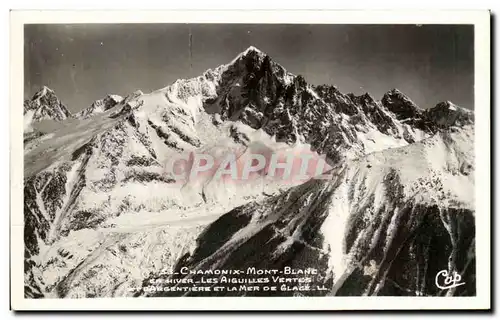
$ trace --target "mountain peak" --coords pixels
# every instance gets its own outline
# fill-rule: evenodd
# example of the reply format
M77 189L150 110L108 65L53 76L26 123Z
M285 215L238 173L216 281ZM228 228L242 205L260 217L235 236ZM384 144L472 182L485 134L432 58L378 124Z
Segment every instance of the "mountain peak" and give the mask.
M124 98L118 95L114 94L107 94L104 98L95 101L88 107L82 110L75 114L75 118L84 119L92 116L96 114L104 112L115 106L124 100Z
M39 99L47 95L48 94L55 94L53 90L48 87L44 85L40 90L35 93L32 99L33 100Z
M444 101L439 103L434 107L427 110L427 114L429 118L440 126L445 127L456 125L463 126L461 125L472 124L474 121L474 115L473 111L463 108L454 104L450 101Z
M252 46L249 46L246 50L242 52L243 55L248 53L251 52L262 53L264 52L260 50L254 46L250 45Z
M422 111L408 96L398 89L395 88L385 93L381 101L384 106L390 111L394 113L398 119L403 119L415 117Z
M469 113L473 113L473 111L459 106L448 100L440 102L433 107L428 110L444 110L450 112L455 112Z
M26 123L30 123L35 121L39 121L47 119L53 119L51 120L61 121L71 116L71 114L64 104L61 103L61 102L53 90L46 86L42 86L40 90L34 94L31 100L25 101L24 106L24 114L30 111L26 120Z
M396 88L394 88L390 90L384 95L395 96L407 97L405 98L409 97L408 96L400 90Z
M266 56L266 54L257 48L253 46L249 46L247 49L237 55L230 63L226 65L226 67L234 64L238 61L242 59L250 56L254 56L261 57Z
M437 104L435 107L436 108L448 109L453 111L461 107L459 107L450 101L448 100L444 101L443 101Z

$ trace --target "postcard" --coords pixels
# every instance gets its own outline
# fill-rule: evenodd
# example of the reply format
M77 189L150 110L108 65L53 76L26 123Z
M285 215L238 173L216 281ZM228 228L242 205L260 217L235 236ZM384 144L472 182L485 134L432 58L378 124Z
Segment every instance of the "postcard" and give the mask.
M11 308L15 310L353 310L491 309L490 102L490 12L484 11L365 11L11 11Z

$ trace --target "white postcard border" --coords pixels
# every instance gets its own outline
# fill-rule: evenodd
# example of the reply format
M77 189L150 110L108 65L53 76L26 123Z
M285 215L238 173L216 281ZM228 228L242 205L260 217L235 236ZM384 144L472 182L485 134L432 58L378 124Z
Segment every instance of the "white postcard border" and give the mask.
M491 249L490 129L490 12L485 10L399 10L282 11L275 10L261 11L134 11L15 11L11 12L10 53L10 149L11 162L10 175L11 187L10 191L11 287L11 308L15 310L228 310L337 310L440 309L491 309L491 256ZM24 299L23 189L23 119L20 107L23 103L23 25L30 23L189 23L268 23L311 24L473 24L475 28L475 109L476 195L476 258L477 296L473 297L295 297L291 298L275 297L231 297L131 298L53 299Z

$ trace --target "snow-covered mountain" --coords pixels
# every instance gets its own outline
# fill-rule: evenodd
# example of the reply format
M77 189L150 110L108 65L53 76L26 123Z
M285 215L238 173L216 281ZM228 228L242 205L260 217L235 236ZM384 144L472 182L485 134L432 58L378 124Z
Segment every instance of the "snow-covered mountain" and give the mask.
M24 113L25 117L29 117L30 122L45 120L43 119L49 119L53 120L60 121L64 120L71 116L71 114L64 104L58 99L53 90L45 86L33 96L31 100L26 100L24 103Z
M115 95L109 94L105 98L97 100L91 104L88 108L86 108L75 114L75 117L81 119L87 118L98 113L102 113L120 103L123 99L120 95Z
M464 265L463 255L469 248L474 237L473 172L473 113L446 101L428 110L421 110L399 90L390 90L379 102L368 94L357 96L342 93L333 86L312 86L301 76L293 75L258 49L250 47L228 64L207 71L193 79L179 80L169 86L147 94L137 91L124 98L109 96L77 114L75 123L25 143L25 294L30 297L87 297L132 295L128 288L141 286L148 278L157 276L166 268L185 265L195 268L223 266L234 267L247 263L272 265L278 268L288 264L309 262L324 271L333 288L330 294L436 294L423 283L434 279L414 271L429 264L431 272L450 257L461 256L452 266L469 273L472 267ZM325 157L335 173L332 181L314 180L283 184L260 177L246 183L229 183L209 177L181 180L165 168L170 159L183 154L204 153L219 158L228 152L244 158L256 150L300 152L306 150ZM404 262L409 258L437 248L444 251L439 257L425 256L420 264ZM60 113L62 103L51 98L53 108L51 114ZM384 285L387 278L401 286L400 291ZM390 271L399 265L409 272ZM346 284L359 283L364 283L353 289ZM411 277L402 283L397 276Z
M33 124L45 120L62 121L72 116L71 114L64 104L58 99L53 90L45 86L36 93L35 93L31 100L24 100L24 138L25 142L42 135L43 134L33 128Z

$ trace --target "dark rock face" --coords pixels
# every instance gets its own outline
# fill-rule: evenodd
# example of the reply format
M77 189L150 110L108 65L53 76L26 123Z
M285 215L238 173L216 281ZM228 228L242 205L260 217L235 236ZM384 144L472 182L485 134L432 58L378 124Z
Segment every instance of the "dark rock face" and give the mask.
M343 113L347 115L352 116L359 113L359 111L354 102L356 97L353 95L345 95L338 90L335 86L325 85L320 85L313 88L318 94L326 103L330 104L335 107L335 112L339 113Z
M449 101L438 103L435 107L430 109L426 110L427 117L439 127L442 128L446 128L452 126L460 126L469 125L474 123L474 116L473 112L455 105Z
M414 118L421 116L421 110L405 95L401 91L394 89L384 95L381 101L384 106L390 111L394 113L399 120L403 119Z
M373 125L384 133L400 138L396 126L386 112L384 112L372 98L364 97L353 100L349 96L341 94L336 88L328 86L311 87L301 75L294 76L287 73L285 69L260 51L251 50L238 58L233 65L223 72L217 91L217 98L206 100L204 109L219 112L222 120L239 120L255 129L263 129L267 134L276 136L277 141L296 143L300 135L319 153L326 154L332 162L339 162L344 156L344 151L359 143L355 130L364 130L354 127L355 124L368 130L367 125ZM343 119L343 115L350 117L350 124Z
M299 137L309 144L320 154L326 154L333 163L337 163L343 159L347 150L365 148L358 138L358 133L365 133L374 129L385 135L411 143L421 139L415 130L419 130L428 135L432 135L443 127L437 120L437 112L427 112L417 106L405 95L400 90L394 89L385 94L380 103L367 93L360 96L341 93L336 87L327 85L310 86L303 77L288 74L285 69L275 62L267 55L257 50L249 50L223 71L220 82L217 87L217 97L205 100L205 109L220 114L222 120L239 120L255 129L263 129L266 133L276 136L276 140L294 144ZM461 126L471 122L448 120L455 124Z
M381 101L384 106L390 111L394 113L397 119L405 121L404 122L431 134L437 132L438 130L447 128L451 126L461 126L473 124L474 120L473 112L455 105L449 101L438 103L435 107L424 110L418 107L405 95L397 89L393 89L384 95Z
M438 296L447 294L475 296L475 263L474 250L475 240L474 213L469 209L440 208L435 205L427 205L403 201L403 189L395 172L391 172L386 178L385 183L393 196L390 203L379 209L375 219L368 225L363 222L363 211L369 210L370 203L352 215L351 227L346 232L346 251L352 250L354 240L364 231L366 235L362 242L357 242L356 257L360 263L338 288L336 295L357 295L361 294L399 296L403 295L422 296ZM466 285L450 292L438 288L435 284L436 275L442 270L456 270L466 281ZM376 267L376 272L370 276L363 273L363 268ZM397 228L390 231L389 224L396 214ZM374 246L372 240L377 238L377 242Z
M394 239L394 250L400 250L392 261L386 261L387 274L383 284L379 289L371 288L370 293L381 295L402 295L435 296L453 295L458 296L472 296L476 295L475 280L475 257L474 253L475 237L474 216L470 210L460 209L451 209L445 210L434 207L426 207L417 205L412 207L407 206L406 212L419 218L413 223L417 224L409 237L402 229L400 235ZM452 270L459 273L465 285L447 290L443 290L435 286L435 277L442 270ZM452 226L451 236L442 220L443 216ZM440 278L441 283L445 280Z
M392 117L376 102L372 96L367 93L360 96L352 96L352 100L359 106L361 110L365 115L368 121L375 125L379 131L387 135L398 136L398 132L394 121Z
M393 89L384 95L381 101L382 105L392 112L398 120L404 121L404 123L428 133L433 134L437 131L437 127L435 123L428 118L425 111L414 104L407 96L397 89Z

